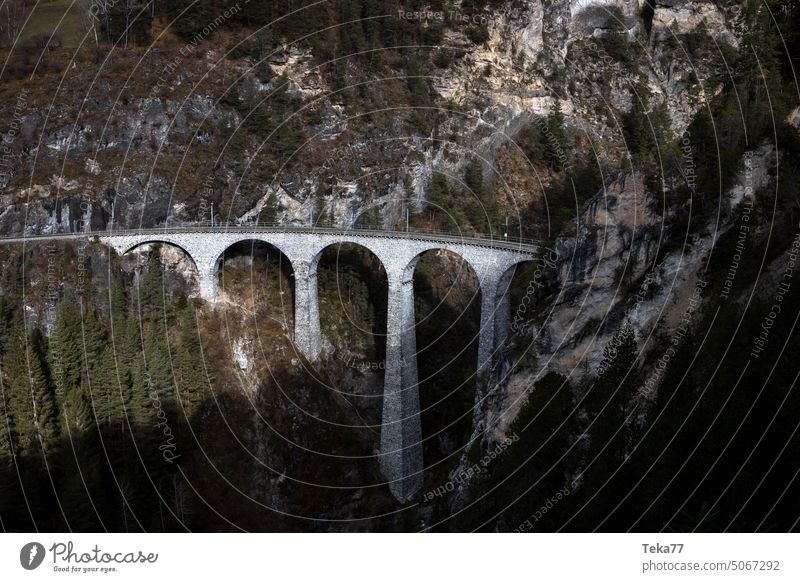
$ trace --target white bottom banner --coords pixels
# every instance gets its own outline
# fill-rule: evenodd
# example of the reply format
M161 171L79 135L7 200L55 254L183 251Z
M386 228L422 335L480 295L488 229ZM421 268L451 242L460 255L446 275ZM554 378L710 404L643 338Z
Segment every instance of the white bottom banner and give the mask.
M621 581L632 580L800 580L800 537L789 534L460 534L434 535L382 534L5 534L0 535L0 579L9 580L91 579L120 581L192 576L202 580L214 579L241 580L256 573L260 579L347 581L407 581L410 575L422 580L514 580L593 579Z

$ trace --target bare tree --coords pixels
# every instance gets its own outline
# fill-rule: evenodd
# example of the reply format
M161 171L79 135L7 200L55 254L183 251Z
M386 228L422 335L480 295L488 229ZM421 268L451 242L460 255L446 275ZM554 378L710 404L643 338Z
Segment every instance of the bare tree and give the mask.
M23 0L0 0L0 45L5 47L12 46L17 39L22 25L24 21L25 8Z
M80 16L81 28L84 33L89 33L94 38L95 46L99 45L99 39L97 30L99 22L97 16L92 13L93 0L77 0L76 4Z

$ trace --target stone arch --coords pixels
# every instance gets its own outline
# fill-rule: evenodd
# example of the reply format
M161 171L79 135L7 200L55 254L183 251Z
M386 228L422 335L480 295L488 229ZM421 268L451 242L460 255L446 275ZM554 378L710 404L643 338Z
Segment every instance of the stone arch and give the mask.
M236 240L232 240L221 248L217 257L214 261L215 269L214 277L216 285L224 290L226 285L223 268L227 260L235 260L242 257L248 257L250 272L251 291L255 301L256 287L252 286L253 269L255 260L259 258L269 262L271 254L277 254L279 267L281 269L288 266L290 280L294 278L294 270L291 260L281 248L272 241L256 236L242 236ZM293 313L294 307L294 290L292 289L288 304L288 310Z
M342 388L361 417L371 423L380 423L383 398L381 378L385 380L389 282L385 266L381 257L368 246L360 241L342 241L326 243L311 259L310 267L317 275L317 286L320 322L320 335L327 346L332 342L334 350L329 358L355 368L365 366L371 381L363 383L354 382ZM335 343L336 338L341 339L343 335L349 340Z
M482 254L480 249L475 253L475 249L467 248L457 245L444 245L442 246L431 247L428 251L445 251L458 257L469 267L471 271L476 277L480 283L481 278L485 269L485 261L482 261Z
M151 239L138 241L130 245L123 251L119 255L123 256L143 246L152 245L167 245L176 248L185 254L190 260L196 271L199 271L197 262L192 252L183 245L165 238L166 239Z
M475 401L475 375L478 369L482 296L480 273L463 255L452 248L433 247L418 253L407 268L405 277L411 277L418 306L428 306L429 312L415 313L421 432L423 455L427 465L437 465L454 453L451 444L457 444L461 434L469 434L472 428L472 413Z
M312 257L310 264L310 269L317 273L321 262L326 254L332 252L335 248L336 254L336 262L337 284L339 286L339 275L340 257L348 255L353 251L367 255L377 263L378 273L383 273L377 277L382 280L383 292L372 296L371 300L385 303L388 290L388 271L383 259L380 255L374 248L362 241L352 241L340 240L342 241L328 242ZM365 278L376 273L373 271L359 273L360 277L365 283L370 284ZM382 330L381 333L385 335L385 322L380 326ZM341 294L341 289L337 289L337 294ZM337 298L341 301L341 295ZM345 311L347 310L346 304L344 307ZM374 327L372 331L376 331Z
M267 241L288 257L291 262L295 279L295 342L300 352L313 361L318 357L322 346L322 339L320 325L317 279L319 262L326 250L344 244L361 248L373 256L388 274L386 259L381 253L378 245L369 240L363 240L358 237L348 240L343 237L339 237L322 235L305 241L292 241L277 235L275 243L270 236Z
M413 281L420 260L425 256L434 253L445 253L457 258L461 261L462 266L466 266L466 274L474 279L477 284L476 289L477 298L480 298L481 289L480 286L480 276L479 271L475 264L467 257L454 248L445 246L433 246L420 250L408 263L404 268L402 278L405 281ZM459 269L456 280L459 280L462 276L463 269Z
M311 259L313 268L316 270L320 260L325 251L335 247L340 247L344 245L360 248L376 258L384 271L388 272L387 262L378 248L367 240L358 239L354 238L353 240L332 240L326 241L324 245L315 253Z
M199 265L195 256L187 247L167 238L162 239L158 238L138 241L126 247L123 251L119 253L122 257L144 246L159 245L167 246L178 250L186 256L193 267L198 287L202 296L202 290L203 274L201 265Z
M221 259L225 252L236 245L247 242L262 243L270 246L274 248L291 261L291 255L288 250L282 242L271 237L255 233L241 233L231 237L224 241L222 245L215 251L217 260Z

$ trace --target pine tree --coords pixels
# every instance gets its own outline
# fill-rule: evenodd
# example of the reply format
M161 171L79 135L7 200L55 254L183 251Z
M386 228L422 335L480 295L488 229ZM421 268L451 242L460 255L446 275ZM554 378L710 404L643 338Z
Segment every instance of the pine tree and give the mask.
M110 344L114 346L116 350L121 350L123 345L126 332L126 324L128 309L128 303L124 287L119 274L115 272L112 276L110 295L110 302L109 309L110 313L109 332L114 337L109 337Z
M560 171L565 168L567 159L567 137L564 118L559 100L555 100L551 108L547 121L546 131L542 132L542 137L544 141L545 156L552 171Z
M484 189L483 176L483 170L481 164L476 160L470 160L466 167L465 176L465 184L469 192L473 193L478 199L482 198Z
M278 204L276 196L272 192L265 202L258 216L258 220L259 224L266 225L272 224L277 221L278 211Z
M604 350L597 379L587 395L586 400L587 410L595 419L591 434L593 442L592 449L596 452L613 439L613 456L615 460L621 461L626 444L621 440L625 433L623 429L635 386L636 372L637 349L634 329L627 319L622 327L615 333Z
M145 346L144 351L147 375L146 382L150 384L148 390L155 390L162 399L162 406L172 406L174 402L173 386L174 382L172 371L171 353L163 326L153 323L146 323L144 331L145 339Z
M71 295L67 295L57 306L52 335L50 342L51 358L51 365L57 393L61 399L69 390L76 389L80 380L81 350L80 346L81 330L80 316L77 309L75 298Z
M74 297L67 295L58 305L50 346L50 362L57 398L69 430L86 428L86 414L88 410L81 391L81 370L83 362L82 333L80 317Z
M4 422L6 426L6 436L4 440L9 451L19 455L20 437L26 438L26 425L17 426L17 418L27 418L23 406L26 401L27 389L24 379L26 375L25 346L26 340L22 312L18 310L13 315L7 335L7 340L4 346L3 370Z
M136 313L131 311L124 320L124 333L118 346L116 355L120 358L122 364L131 369L137 355L141 353L143 347L141 335L141 323Z
M196 410L205 398L207 391L207 380L204 373L205 367L201 357L202 351L195 316L192 311L187 311L181 321L181 333L177 359L179 379L178 384L181 404L184 414L188 417Z
M627 476L623 466L631 430L628 416L632 409L632 399L637 377L637 349L634 330L630 322L626 321L614 335L604 350L599 373L594 385L590 387L585 400L586 411L592 423L589 429L589 445L583 487L585 502L593 497L584 516L586 528L594 528L601 521L608 517L608 512L616 505L620 495L628 490L622 484ZM605 527L614 527L609 522Z
M106 334L103 326L98 319L94 309L89 308L85 310L85 316L83 320L83 338L82 351L83 355L82 376L82 385L87 384L87 377L91 378L96 368L99 364L99 360L105 348L108 344ZM80 309L84 310L83 304Z
M43 336L39 328L34 328L30 334L28 359L30 364L30 383L34 416L34 425L45 454L57 448L60 431L59 413L54 390L47 365L46 349Z
M499 206L495 192L484 184L482 164L476 160L472 160L468 163L465 173L465 184L467 189L468 203L467 201L468 217L473 227L479 231L490 232L498 226L498 218Z
M358 225L363 226L381 229L381 217L379 209L376 204L371 204L366 210L362 211L358 218Z
M9 332L9 340L6 346L4 362L5 384L7 388L7 402L6 406L11 418L11 429L9 438L17 455L22 455L30 449L33 441L32 431L33 417L28 379L27 344L27 336L22 311L18 310L14 314Z
M14 421L9 404L9 398L10 394L7 394L6 385L0 374L0 474L4 471L10 459L12 458L15 445L15 428Z
M515 140L516 143L527 158L528 163L533 167L537 167L545 161L544 142L539 127L534 123L529 123L521 129Z
M451 196L447 178L442 172L434 172L432 177L427 196L428 206L435 218L439 226L443 226L447 223L443 218L444 213L447 212L451 205Z
M324 184L319 184L316 189L313 202L313 222L312 226L325 227L331 226L332 222L331 214L325 202L324 195L326 188Z
M96 414L94 408L98 405L95 400L99 390L104 388L96 385L95 381L100 375L100 367L104 365L103 356L108 345L103 327L97 319L93 309L88 309L83 322L82 345L81 378L80 391L83 400L87 406L85 421L87 426L95 422Z
M160 257L160 252L156 251L150 256L146 271L139 285L138 302L138 306L143 322L163 321L165 307L164 298L165 288L162 267Z
M127 48L129 42L141 45L149 39L152 20L152 12L149 6L140 0L126 0L115 2L109 2L107 7L103 12L100 22L102 30L110 43L118 42Z
M47 367L44 342L41 333L35 329L28 335L22 311L18 310L13 318L5 360L5 385L9 388L6 392L6 408L13 418L13 431L8 437L15 442L17 454L26 457L55 450L60 434L60 426L56 398Z
M576 416L572 400L572 391L567 378L551 372L536 381L523 406L507 433L510 439L515 441L501 457L489 466L492 485L497 484L497 489L490 495L496 506L482 510L490 515L501 511L508 525L522 523L547 503L548 499L566 486L571 494L571 483L565 483L565 474L569 474L573 460L567 453L571 434L575 428ZM551 531L559 527L557 512L551 511L541 519L536 529L542 531ZM530 486L538 481L538 486ZM563 505L558 510L566 509Z
M145 386L145 375L143 353L143 346L140 329L140 323L135 313L129 313L126 323L126 332L122 352L118 359L121 373L123 373L121 388L124 392L125 413L130 424L144 426L147 422L147 415L149 411L149 398Z
M115 432L120 432L121 425L124 418L122 395L117 382L114 352L111 346L106 346L94 371L92 382L92 398L93 410L96 422L99 428L104 431Z

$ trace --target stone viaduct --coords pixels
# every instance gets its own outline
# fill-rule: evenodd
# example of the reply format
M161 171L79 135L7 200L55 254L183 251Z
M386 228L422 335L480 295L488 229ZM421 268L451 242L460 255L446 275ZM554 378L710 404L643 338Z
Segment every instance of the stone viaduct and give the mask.
M394 496L401 501L406 501L421 487L423 480L423 464L416 349L413 277L415 267L422 254L428 251L443 249L458 255L470 265L479 280L481 297L478 373L489 367L493 354L505 338L510 320L510 304L507 292L516 264L534 259L535 245L504 240L406 232L273 227L182 227L127 231L108 231L78 235L55 235L22 239L96 237L122 255L142 245L153 243L162 243L179 247L190 257L197 270L201 298L211 303L215 301L220 261L226 249L242 241L260 241L275 247L289 259L294 272L295 292L294 341L299 351L311 362L318 358L321 347L321 337L317 293L317 265L325 248L342 243L358 245L372 252L384 267L388 281L388 311L384 389L380 454L380 466Z

